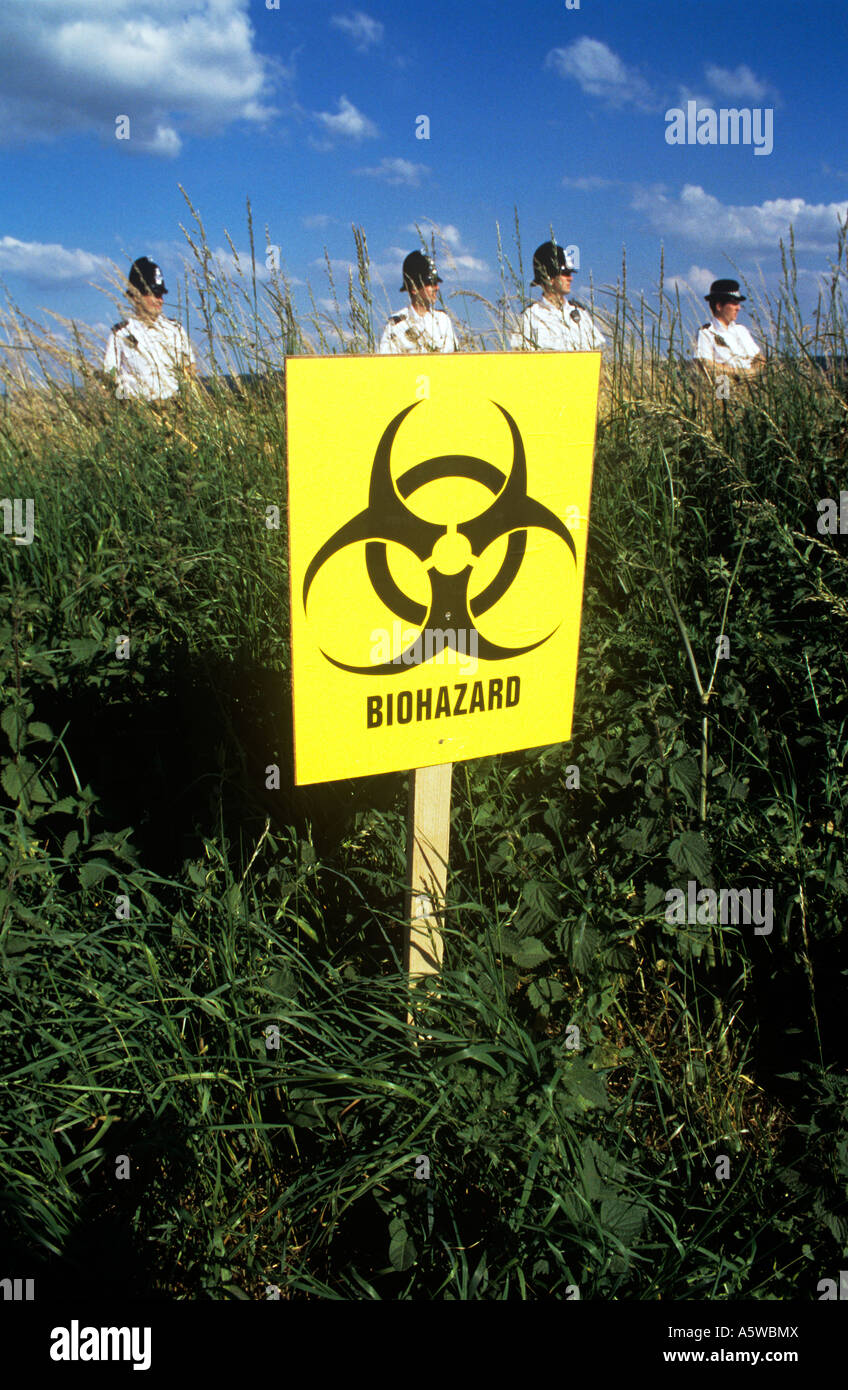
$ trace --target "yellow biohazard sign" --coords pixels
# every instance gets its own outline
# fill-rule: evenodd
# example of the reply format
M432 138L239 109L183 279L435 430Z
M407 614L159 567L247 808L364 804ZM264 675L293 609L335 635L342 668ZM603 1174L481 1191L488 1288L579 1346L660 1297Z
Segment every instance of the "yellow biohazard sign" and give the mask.
M598 353L478 354L286 359L292 659L296 782L301 784L433 765L558 742L571 737L600 365Z

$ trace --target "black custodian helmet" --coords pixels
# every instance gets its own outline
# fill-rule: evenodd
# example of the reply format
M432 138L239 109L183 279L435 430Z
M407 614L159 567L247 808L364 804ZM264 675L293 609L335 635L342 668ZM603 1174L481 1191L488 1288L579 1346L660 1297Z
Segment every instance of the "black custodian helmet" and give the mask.
M739 281L731 279L719 279L712 282L709 293L703 297L710 303L714 301L740 303L745 301L746 296L740 293Z
M574 274L574 268L567 261L563 248L553 241L549 241L540 245L534 253L533 260L534 278L530 284L541 287L559 274Z
M129 286L142 294L152 294L161 298L166 294L167 290L160 267L147 257L140 257L133 262L128 276Z
M416 250L407 255L403 263L403 277L404 283L401 289L405 291L425 285L435 285L443 282L437 272L434 260L420 251Z

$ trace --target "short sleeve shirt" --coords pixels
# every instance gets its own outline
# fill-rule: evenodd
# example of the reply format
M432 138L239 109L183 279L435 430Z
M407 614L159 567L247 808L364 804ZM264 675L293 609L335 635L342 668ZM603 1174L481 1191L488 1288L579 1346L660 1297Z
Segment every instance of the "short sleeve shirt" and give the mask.
M510 335L510 346L515 350L596 351L602 348L606 340L587 310L567 299L559 306L543 298L532 303L522 314L520 329Z
M421 315L409 305L389 318L381 338L379 349L380 354L430 353L435 352L456 352L457 348L452 324L447 314L438 310L429 310Z
M695 354L696 359L708 361L745 370L750 369L752 359L760 353L760 349L747 328L737 323L725 324L713 316L710 323L703 326L699 331Z
M186 333L178 323L160 316L154 323L147 323L135 317L113 327L108 341L104 359L104 371L116 370L116 395L118 399L139 398L149 400L167 399L178 393L180 368L195 363L195 355Z

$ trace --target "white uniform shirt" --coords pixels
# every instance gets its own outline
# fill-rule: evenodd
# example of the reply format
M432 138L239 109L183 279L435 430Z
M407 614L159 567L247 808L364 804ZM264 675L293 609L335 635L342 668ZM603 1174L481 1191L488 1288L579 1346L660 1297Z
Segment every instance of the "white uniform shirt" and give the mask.
M560 307L547 299L543 298L532 303L523 313L519 330L510 335L510 347L515 350L595 351L601 349L606 340L587 310L566 299Z
M746 370L750 369L752 359L760 353L760 349L748 330L744 326L734 322L728 325L721 322L717 317L713 316L710 323L702 327L698 334L695 358Z
M446 312L430 309L421 315L409 305L389 318L380 341L379 352L385 354L444 352L456 352L457 348L452 324Z
M175 395L179 388L178 368L195 362L195 355L188 338L181 325L160 315L152 324L133 316L113 328L107 344L104 360L104 371L116 370L116 395L118 399L141 398L148 400L166 399Z

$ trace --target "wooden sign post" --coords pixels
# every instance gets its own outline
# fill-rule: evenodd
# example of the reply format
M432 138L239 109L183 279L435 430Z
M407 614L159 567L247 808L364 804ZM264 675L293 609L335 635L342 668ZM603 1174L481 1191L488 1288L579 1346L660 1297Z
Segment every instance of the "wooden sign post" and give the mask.
M439 765L410 771L407 832L407 870L406 933L404 947L404 967L412 983L415 979L440 972L443 956L443 943L440 929L445 905L449 851L450 808L452 764Z

